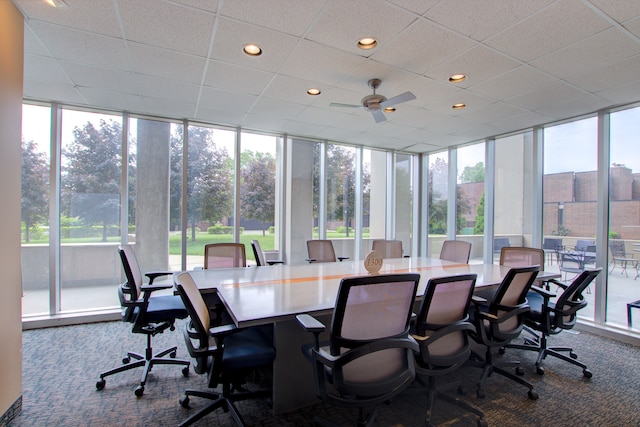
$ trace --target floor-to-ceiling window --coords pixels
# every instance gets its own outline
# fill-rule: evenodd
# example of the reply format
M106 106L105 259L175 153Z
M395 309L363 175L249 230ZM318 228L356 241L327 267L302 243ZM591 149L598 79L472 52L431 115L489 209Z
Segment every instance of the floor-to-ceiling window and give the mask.
M427 193L428 215L428 247L427 254L431 257L438 258L442 247L442 242L446 239L447 233L448 203L449 184L448 180L449 170L449 162L448 151L429 154L428 160L428 176Z
M638 274L637 261L640 257L640 148L638 144L638 134L640 134L640 107L611 113L610 118L610 151L609 216L609 260L610 264L607 285L606 322L619 326L627 326L626 304L640 299L640 294L636 278ZM632 319L635 315L634 329L640 329L640 310L632 309Z
M361 253L364 257L371 249L372 241L376 239L386 239L387 204L388 202L386 187L387 189L387 159L388 153L381 151L365 149L363 151L362 185L363 227Z
M395 196L394 205L395 209L394 220L394 239L402 241L404 254L410 254L412 250L413 236L413 199L414 195L413 186L413 156L406 154L397 154L395 158L395 185L393 191Z
M544 128L544 167L543 190L543 237L558 239L562 248L568 251L576 251L580 263L587 267L595 265L595 257L588 255L598 243L596 239L597 193L597 116L554 126ZM573 260L577 257L570 257L561 253L553 266L547 265L546 270L557 268L561 272L563 280L570 280L576 275L568 268L575 268ZM590 303L587 308L581 311L582 316L593 319L594 315L594 308L595 286L588 288L587 298Z
M456 201L456 239L470 242L472 245L470 262L482 262L483 256L484 216L484 188L485 166L485 143L480 143L458 148L457 153L457 178Z

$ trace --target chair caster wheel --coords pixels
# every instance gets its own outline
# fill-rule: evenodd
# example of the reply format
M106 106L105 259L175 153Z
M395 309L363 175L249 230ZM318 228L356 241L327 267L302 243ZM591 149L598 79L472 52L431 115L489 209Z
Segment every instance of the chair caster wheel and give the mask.
M184 408L189 408L189 397L186 395L179 399L179 404Z
M170 358L175 358L177 354L176 351L174 351L169 354Z
M99 391L104 389L106 382L104 379L101 379L96 382L96 389Z
M537 400L538 398L538 394L537 392L533 390L529 390L528 395L529 399L533 400Z
M536 373L539 375L544 375L545 371L543 367L536 367Z
M515 371L518 376L520 376L524 375L524 369L522 367L519 367L515 368Z
M486 394L484 390L480 389L478 389L476 393L478 398L485 398Z
M570 352L569 354L572 359L577 359L578 357L576 353L574 352Z
M134 391L134 393L136 396L137 397L142 397L144 392L144 387L142 386L138 386Z
M122 363L124 364L128 364L131 360L131 358L129 357L125 357L122 359Z
M593 375L591 371L587 369L584 369L583 372L584 377L588 378L592 378Z
M182 373L184 377L188 377L189 375L189 367L187 366L182 369Z
M506 351L505 347L501 347L498 349L498 353L502 355L504 355Z
M479 418L477 422L477 426L480 427L488 427L488 422L483 418Z

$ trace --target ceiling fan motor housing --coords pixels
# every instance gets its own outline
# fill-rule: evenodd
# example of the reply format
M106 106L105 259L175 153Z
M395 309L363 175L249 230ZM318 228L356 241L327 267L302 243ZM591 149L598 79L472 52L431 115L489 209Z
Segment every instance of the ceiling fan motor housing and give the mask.
M369 110L376 110L380 109L380 103L384 102L387 98L381 95L376 94L372 94L372 95L365 96L361 101L363 106Z

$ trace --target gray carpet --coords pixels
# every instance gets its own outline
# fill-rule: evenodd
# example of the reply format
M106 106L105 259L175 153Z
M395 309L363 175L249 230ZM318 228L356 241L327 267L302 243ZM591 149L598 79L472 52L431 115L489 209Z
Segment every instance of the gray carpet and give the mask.
M149 378L144 396L138 399L133 393L141 374L141 368L109 377L104 390L96 391L95 384L100 372L118 365L127 350L142 351L145 345L144 336L130 334L130 325L118 322L92 324L26 331L23 335L23 412L9 427L60 426L174 426L205 403L196 397L191 400L193 409L184 409L177 403L184 388L206 388L206 377L191 373L189 377L183 377L179 366L155 366ZM640 426L640 348L624 344L587 333L565 333L550 338L553 344L569 345L576 349L580 360L588 364L594 375L590 380L583 377L581 369L554 358L545 360L546 374L538 377L533 366L535 353L511 349L501 358L522 360L526 373L524 377L533 382L540 396L537 401L528 400L525 388L498 375L491 376L487 383L487 396L483 399L476 397L473 387L481 372L476 368L464 368L460 373L468 393L462 398L484 410L489 426ZM238 405L249 426L310 426L314 415L325 416L345 426L354 425L356 411L334 408L321 403L278 416L272 416L268 401L242 401ZM379 409L375 426L424 426L424 394L406 392ZM440 426L474 426L477 420L444 402L438 402L435 411L435 420ZM174 332L167 331L153 339L156 350L174 345L179 345L178 357L188 358L182 339L183 320ZM194 425L233 426L230 415L218 410Z

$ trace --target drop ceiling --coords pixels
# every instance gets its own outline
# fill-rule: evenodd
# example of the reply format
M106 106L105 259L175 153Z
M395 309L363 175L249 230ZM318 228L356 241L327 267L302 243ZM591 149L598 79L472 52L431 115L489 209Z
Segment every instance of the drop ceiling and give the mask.
M435 151L455 145L640 101L640 1L599 0L314 0L66 0L67 8L53 8L41 0L12 0L25 16L24 98L29 99L234 126L250 130L281 133L418 153ZM330 107L330 103L358 104L371 91L366 82L373 77L383 80L378 93L391 97L410 90L418 98L398 105L385 122L375 124L371 113L362 108ZM372 50L358 50L357 41L364 36L375 37L379 44ZM251 58L241 51L245 43L259 44L265 53ZM464 73L469 77L458 85L447 82L450 74ZM318 97L305 92L312 87L322 90ZM465 103L468 107L453 111L452 104Z

